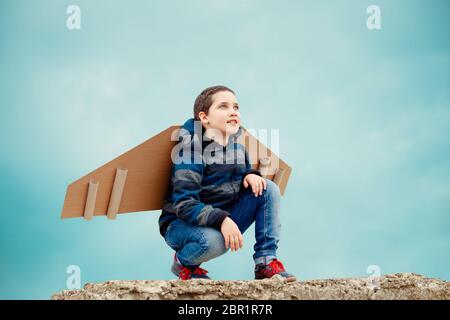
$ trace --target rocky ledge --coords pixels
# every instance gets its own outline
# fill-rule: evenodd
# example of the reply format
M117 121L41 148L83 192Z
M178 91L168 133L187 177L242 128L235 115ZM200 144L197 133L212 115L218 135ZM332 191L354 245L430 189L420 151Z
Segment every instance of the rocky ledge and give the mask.
M185 281L175 280L116 280L99 283L87 283L81 290L65 290L52 296L51 300L106 300L129 299L138 300L142 299L159 300L184 299L246 299L257 300L261 299L306 300L330 299L347 300L372 300L425 299L450 299L450 283L439 279L427 278L422 275L411 273L398 273L380 276L379 278L347 278L312 280L299 281L287 283L276 277L271 279L246 281L194 280Z

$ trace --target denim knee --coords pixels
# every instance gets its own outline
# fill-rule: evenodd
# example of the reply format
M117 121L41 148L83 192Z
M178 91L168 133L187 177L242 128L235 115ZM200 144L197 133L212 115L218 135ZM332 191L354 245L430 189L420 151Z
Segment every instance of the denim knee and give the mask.
M266 190L264 190L263 195L266 198L271 198L271 199L275 198L279 198L281 195L280 189L279 189L278 185L271 180L267 179L265 179L267 187L266 186Z
M199 244L204 250L203 254L199 258L199 263L204 262L219 256L227 252L229 249L225 247L225 243L224 238L221 232L213 228L205 228L202 231L203 237Z

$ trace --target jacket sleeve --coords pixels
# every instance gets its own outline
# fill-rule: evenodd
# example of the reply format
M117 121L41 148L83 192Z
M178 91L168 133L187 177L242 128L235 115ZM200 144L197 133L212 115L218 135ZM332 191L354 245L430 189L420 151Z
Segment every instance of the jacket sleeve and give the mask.
M184 160L183 154L183 150L181 150L175 162L172 166L171 180L173 187L173 201L177 217L188 223L194 225L217 228L219 231L224 219L230 215L227 211L202 203L199 195L202 189L202 184L204 163L201 154L192 152L190 159ZM196 163L195 160L201 163Z
M243 175L241 183L241 189L245 188L244 187L243 184L245 177L249 174L254 174L258 175L262 177L261 173L257 170L252 168L251 164L250 163L250 159L248 154L246 150L245 151L245 160L246 170Z

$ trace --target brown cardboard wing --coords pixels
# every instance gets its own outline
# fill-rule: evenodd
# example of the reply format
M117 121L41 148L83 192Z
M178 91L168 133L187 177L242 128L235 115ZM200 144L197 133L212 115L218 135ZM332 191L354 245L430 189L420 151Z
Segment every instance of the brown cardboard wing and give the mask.
M177 132L181 126L172 126L79 179L68 186L61 215L61 218L83 217L88 220L95 216L105 215L113 220L117 214L161 209L169 183L171 171L171 151L178 141L171 141L172 134ZM265 177L274 181L280 188L283 195L291 172L291 168L243 128L243 132L238 141L244 145L249 154L253 167L259 169Z

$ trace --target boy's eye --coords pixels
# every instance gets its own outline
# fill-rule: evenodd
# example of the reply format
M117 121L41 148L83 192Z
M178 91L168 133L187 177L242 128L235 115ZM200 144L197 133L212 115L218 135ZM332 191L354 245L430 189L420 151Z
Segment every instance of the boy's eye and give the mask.
M227 106L225 105L220 105L219 108L227 108ZM234 109L239 110L239 106L234 106Z

